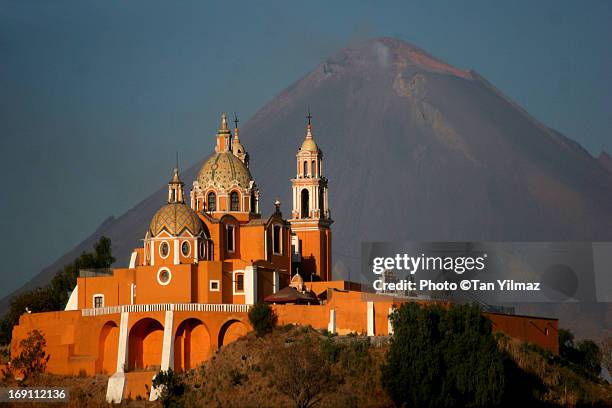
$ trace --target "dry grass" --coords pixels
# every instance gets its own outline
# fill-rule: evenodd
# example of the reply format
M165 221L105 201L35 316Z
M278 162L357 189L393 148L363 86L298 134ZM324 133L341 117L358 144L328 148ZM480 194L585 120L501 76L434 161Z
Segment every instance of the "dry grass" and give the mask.
M538 399L544 402L562 406L612 406L612 385L603 383L597 383L589 380L578 374L569 368L559 364L558 357L537 348L507 337L500 337L498 342L500 349L505 350L522 370L538 379L543 385L543 389L539 392Z
M380 364L385 355L382 348L367 347L366 352L353 353L350 344L364 341L357 338L349 339L329 338L309 328L297 327L288 329L276 329L274 334L259 338L251 334L225 347L210 360L198 369L184 375L189 391L183 399L187 407L205 406L220 407L294 407L292 400L278 389L287 386L287 381L280 381L288 376L288 367L295 363L296 370L303 367L303 362L297 353L313 353L319 355L329 363L332 386L322 393L318 407L355 407L359 406L378 407L389 407L393 405L382 388L380 380ZM301 344L311 344L308 350L299 349ZM321 375L320 370L313 370L313 375ZM305 337L314 341L304 341Z

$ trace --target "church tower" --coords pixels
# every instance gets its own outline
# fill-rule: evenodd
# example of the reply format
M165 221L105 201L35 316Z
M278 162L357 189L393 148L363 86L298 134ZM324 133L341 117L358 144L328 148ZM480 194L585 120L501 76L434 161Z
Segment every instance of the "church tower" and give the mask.
M331 280L332 265L331 258L331 231L330 227L333 222L330 215L328 196L328 182L323 173L323 154L316 144L312 132L311 116L309 111L306 136L296 156L297 160L297 173L296 178L292 179L293 201L292 216L290 220L292 232L296 234L297 240L294 246L300 250L301 258L299 273L307 280L318 279L325 281Z

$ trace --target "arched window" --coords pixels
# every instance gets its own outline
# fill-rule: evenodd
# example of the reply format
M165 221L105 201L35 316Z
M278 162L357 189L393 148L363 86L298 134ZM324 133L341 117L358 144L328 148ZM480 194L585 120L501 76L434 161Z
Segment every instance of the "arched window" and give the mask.
M311 163L311 168L312 176L315 177L316 175L315 162L313 159Z
M230 193L230 211L239 211L239 194L235 191L234 191Z
M256 199L255 194L254 192L251 193L250 204L250 212L253 213L257 213L256 203Z
M301 218L309 218L309 192L306 188L301 191Z
M216 211L216 195L214 192L210 192L207 197L207 210L210 211Z
M304 177L308 177L308 162L306 161L304 161L303 170L303 175Z

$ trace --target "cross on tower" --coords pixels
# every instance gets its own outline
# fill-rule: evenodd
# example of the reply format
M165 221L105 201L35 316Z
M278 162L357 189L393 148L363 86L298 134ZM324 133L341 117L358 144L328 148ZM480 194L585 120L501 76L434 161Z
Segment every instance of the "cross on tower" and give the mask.
M308 110L308 115L306 116L308 120L308 125L311 125L311 121L312 117L309 107Z
M238 127L239 120L236 114L235 112L234 117L235 128L239 128Z

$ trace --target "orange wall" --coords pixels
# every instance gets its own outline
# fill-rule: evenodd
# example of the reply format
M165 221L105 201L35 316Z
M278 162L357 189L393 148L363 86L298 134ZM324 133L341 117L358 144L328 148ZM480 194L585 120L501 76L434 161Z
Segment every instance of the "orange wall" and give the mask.
M319 230L317 231L296 231L296 234L299 238L301 242L302 270L304 275L316 273L320 276L321 280L331 280L331 254L328 250L331 250L331 231L327 230Z
M527 316L497 314L491 313L484 314L490 319L493 325L493 331L499 331L511 337L521 339L538 345L553 352L558 354L559 350L558 335L558 319L552 319Z

